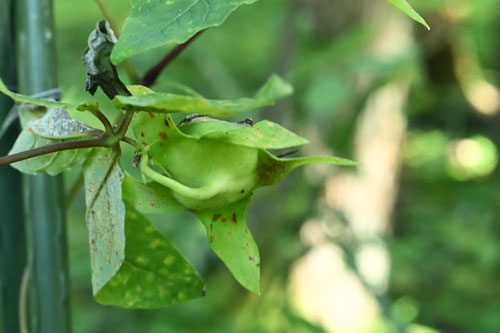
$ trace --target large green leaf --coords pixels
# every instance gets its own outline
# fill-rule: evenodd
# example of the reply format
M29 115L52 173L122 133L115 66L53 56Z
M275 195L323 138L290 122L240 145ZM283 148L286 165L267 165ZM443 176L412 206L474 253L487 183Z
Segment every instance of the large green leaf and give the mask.
M171 243L166 240L151 224L148 220L127 204L125 230L126 240L124 261L120 268L112 278L96 295L96 300L103 304L115 305L127 308L157 308L175 304L204 295L204 284L199 274Z
M215 116L226 116L251 110L261 107L273 104L277 99L285 97L289 95L293 92L293 88L278 76L274 74L259 91L253 99L249 98L242 98L235 100L210 100L200 96L184 95L179 95L167 93L148 93L150 90L144 87L132 86L130 89L134 96L116 96L114 100L115 105L119 108L128 106L135 107L140 111L168 113L194 113L205 114Z
M242 5L253 3L257 0L131 0L131 15L127 20L122 34L111 55L112 62L117 64L129 57L166 44L183 43L199 31L209 27L221 25L232 12Z
M429 31L431 29L430 28L426 21L418 14L406 0L386 0L389 2L409 16L409 17L425 26Z
M125 206L122 200L122 183L124 175L117 161L119 152L108 148L97 148L84 166L85 192L87 210L86 215L89 233L93 291L95 295L113 278L120 268L125 258Z
M161 186L144 185L144 200L134 198L134 205L152 213L163 195L168 203L174 198L176 203L195 213L205 225L210 244L215 253L221 258L239 282L253 292L259 292L259 258L257 248L245 223L245 211L252 192L257 188L274 184L281 180L285 175L297 167L309 163L324 163L344 165L355 165L352 161L335 157L311 157L288 159L277 158L268 153L264 148L280 148L304 144L306 140L271 122L264 121L252 126L248 123L233 123L216 120L206 117L196 118L177 127L169 114L158 114L151 112L137 112L132 122L132 128L137 139L144 147L144 153L139 164L143 174ZM169 204L164 210L177 206Z
M257 246L246 224L245 213L251 195L247 195L247 197L239 201L218 209L208 210L196 213L199 219L204 223L211 248L227 266L238 282L251 291L256 293L260 293L260 259Z

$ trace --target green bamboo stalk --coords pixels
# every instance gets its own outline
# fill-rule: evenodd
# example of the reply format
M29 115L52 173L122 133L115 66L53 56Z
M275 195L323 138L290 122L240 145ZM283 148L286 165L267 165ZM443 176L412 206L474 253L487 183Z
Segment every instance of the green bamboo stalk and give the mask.
M0 257L1 307L2 320L1 331L6 332L19 332L19 315L18 311L21 279L26 262L25 237L22 198L22 186L21 175L12 168L0 168L0 211L2 215L0 226ZM8 86L14 87L16 83L15 49L13 13L13 0L0 0L0 76ZM16 122L2 137L0 143L0 156L6 155L14 142L19 132L19 127ZM12 100L1 94L0 99L0 125L4 122L7 115L13 104Z
M29 290L30 300L30 332L52 333L69 332L71 328L66 236L62 176L52 177L45 175L25 177L25 195L26 219L28 242L28 259L30 270L30 286ZM51 0L17 0L16 4L18 67L18 79L19 91L24 94L33 94L57 87L56 76L56 66L53 21L53 5Z

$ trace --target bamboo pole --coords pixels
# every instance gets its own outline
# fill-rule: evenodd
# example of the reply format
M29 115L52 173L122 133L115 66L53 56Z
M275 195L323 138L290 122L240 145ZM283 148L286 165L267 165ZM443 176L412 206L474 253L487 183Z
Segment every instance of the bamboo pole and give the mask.
M54 333L69 332L71 328L67 255L62 176L52 177L46 175L25 177L25 206L28 243L28 257L30 276L29 299L30 332ZM20 92L26 94L33 94L57 87L52 0L18 0L16 3L18 67L18 83Z
M22 187L21 176L14 168L0 168L0 210L1 214L0 233L0 270L1 294L0 313L2 314L1 331L6 332L19 332L19 316L18 311L21 279L26 262L25 239L22 198ZM0 0L0 76L9 87L14 88L16 83L14 25L13 14L13 0ZM0 142L0 156L6 155L17 137L19 130L17 121L2 136ZM3 124L13 104L11 99L1 94L0 99L0 124Z

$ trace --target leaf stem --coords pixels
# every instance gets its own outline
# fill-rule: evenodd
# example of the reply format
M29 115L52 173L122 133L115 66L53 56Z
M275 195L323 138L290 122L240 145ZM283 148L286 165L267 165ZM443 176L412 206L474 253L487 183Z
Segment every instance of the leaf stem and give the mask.
M141 85L149 87L153 85L162 71L188 46L198 37L206 30L201 30L184 43L178 45L173 49L158 63L149 70L140 81Z
M142 150L143 147L136 141L131 138L124 136L122 139L123 142L127 143L137 149L138 151Z
M119 141L125 142L139 149L140 145L134 140L126 136L121 137L116 134L110 135L105 134L97 138L79 140L67 141L41 147L39 147L22 152L6 156L0 157L0 167L35 157L56 152L75 149L80 149L100 147L106 147L111 148L116 146ZM119 138L118 142L117 142L115 138Z
M2 157L0 157L0 166L5 166L17 162L31 158L47 154L66 150L87 148L98 147L110 147L108 136L101 136L101 137L90 139L71 141L67 141L45 146L36 148L26 151Z
M125 113L125 114L121 120L118 130L115 133L115 135L118 139L118 141L125 137L126 133L131 122L134 116L135 110L132 108L128 108Z
M87 110L92 113L95 117L99 119L99 120L103 125L107 134L112 134L113 132L113 128L111 124L105 115L99 110L89 110L91 109Z

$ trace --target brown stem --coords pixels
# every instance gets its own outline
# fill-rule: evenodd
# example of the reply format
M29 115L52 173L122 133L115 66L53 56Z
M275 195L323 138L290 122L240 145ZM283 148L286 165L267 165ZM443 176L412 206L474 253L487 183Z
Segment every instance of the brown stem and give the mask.
M22 152L2 157L0 157L0 167L31 158L43 155L66 150L102 147L106 147L111 148L117 146L116 141L112 138L119 137L116 133L112 135L104 135L100 137L91 139L79 140L62 142L32 149ZM127 143L137 148L141 146L136 141L130 138L123 136L119 140Z
M99 110L87 110L90 112L97 118L99 119L99 120L103 125L107 134L112 134L113 132L113 128L111 124L105 115Z
M149 87L153 85L156 81L161 72L189 45L199 36L206 30L201 30L185 42L177 46L173 49L157 64L150 69L143 77L140 82L141 85Z
M62 142L54 144L36 148L26 151L2 157L0 157L0 166L4 166L27 159L47 154L66 150L86 148L99 147L110 147L109 141L107 136L102 136L102 137L90 139L71 141Z

